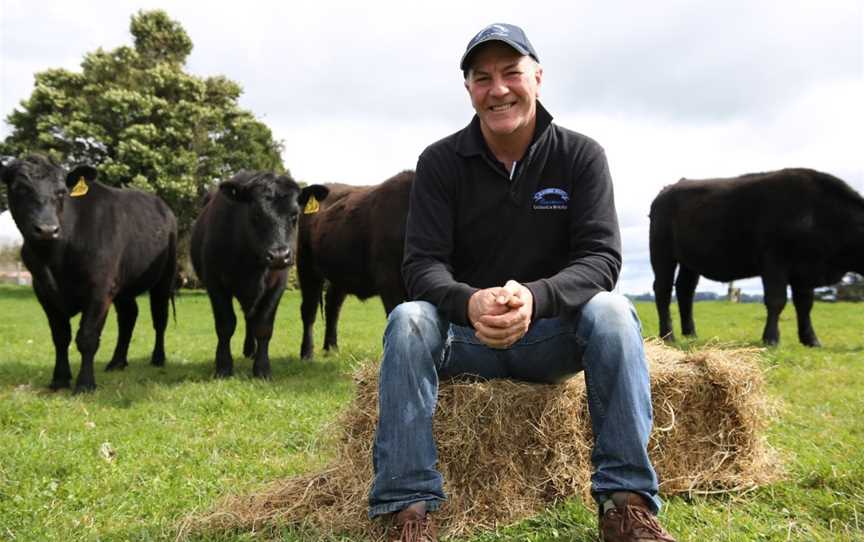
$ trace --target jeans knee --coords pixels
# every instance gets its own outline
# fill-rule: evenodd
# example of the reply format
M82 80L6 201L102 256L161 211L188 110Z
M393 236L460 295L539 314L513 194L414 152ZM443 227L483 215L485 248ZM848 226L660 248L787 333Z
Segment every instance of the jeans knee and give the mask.
M425 301L408 301L400 304L392 310L388 318L387 327L385 333L385 339L398 338L404 340L420 339L424 342L433 342L442 334L440 317L435 306Z
M624 296L608 292L600 292L591 299L583 308L582 317L586 324L590 327L592 334L598 334L604 336L627 334L635 330L641 337L641 325L632 303Z

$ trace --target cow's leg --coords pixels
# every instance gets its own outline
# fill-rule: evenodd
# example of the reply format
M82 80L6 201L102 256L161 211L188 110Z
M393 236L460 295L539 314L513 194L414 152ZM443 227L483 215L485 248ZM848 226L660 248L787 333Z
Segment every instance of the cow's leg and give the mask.
M247 314L245 321L245 334L243 346L243 353L244 357L251 359L255 356L257 346L255 336L253 329L255 324L250 319Z
M314 346L314 325L318 308L320 306L324 280L321 276L309 270L300 267L300 262L298 259L298 277L301 289L302 296L301 309L301 315L303 326L303 335L300 354L302 359L309 359L313 356Z
M267 291L257 304L255 314L247 315L247 321L250 326L247 331L251 329L257 347L254 354L253 369L253 377L267 379L271 378L271 367L269 357L269 343L272 337L275 317L284 288L284 283L279 286Z
M810 314L814 301L814 293L812 288L804 287L793 283L792 288L792 296L797 318L799 340L803 345L811 347L820 347L821 344L817 337L813 328Z
M325 327L324 350L329 351L338 351L338 321L342 306L346 297L347 293L344 289L338 287L331 283L327 290L325 300L325 319L326 323Z
M213 312L218 341L215 360L216 370L215 375L218 379L233 376L233 359L231 353L230 341L236 328L236 317L233 306L231 295L226 292L214 290L207 290Z
M254 356L253 367L253 376L259 378L266 379L270 379L272 374L269 356L269 343L272 337L273 327L276 311L276 306L266 314L262 314L255 322L254 327L254 339L257 346Z
M695 338L696 334L695 325L693 317L693 303L695 291L699 280L699 276L696 272L682 264L678 269L678 275L676 279L675 288L681 321L682 335Z
M655 277L653 285L656 306L659 322L659 336L669 343L675 341L670 310L672 289L677 262L664 250L657 249L652 242L651 247L651 262Z
M114 304L117 315L118 329L118 340L111 360L106 367L106 371L117 370L121 370L128 366L127 354L136 321L138 314L138 309L136 301L134 297L115 298Z
M48 314L48 318L55 350L55 364L50 388L56 390L70 387L72 377L68 354L68 349L71 342L71 326L69 320L64 314Z
M165 349L165 333L167 328L169 316L169 305L174 294L174 287L176 276L176 260L171 257L165 267L163 275L159 282L150 292L150 307L152 323L155 336L154 345L151 357L151 365L160 367L164 366L166 358Z
M74 393L90 392L96 388L93 363L100 341L101 333L105 323L109 307L112 302L111 298L107 296L100 296L89 303L82 313L78 331L76 335L76 345L82 357L81 367L76 382Z
M785 307L787 299L787 280L785 274L782 270L773 268L773 266L766 266L762 276L764 296L764 301L767 312L766 322L762 338L763 343L770 346L778 344L780 339L779 326L779 317Z

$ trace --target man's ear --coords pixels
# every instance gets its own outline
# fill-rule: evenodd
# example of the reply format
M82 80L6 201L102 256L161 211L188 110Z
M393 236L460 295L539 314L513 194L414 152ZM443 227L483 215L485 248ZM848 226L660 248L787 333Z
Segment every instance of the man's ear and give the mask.
M86 182L91 182L96 180L98 173L96 169L88 165L79 165L69 172L66 178L66 186L71 189L76 185L79 180L83 177Z
M242 181L238 181L235 177L221 182L218 186L221 193L231 200L237 202L248 202L251 198L251 188L250 184Z
M310 196L314 196L316 200L321 201L325 199L329 194L329 188L322 185L315 184L313 185L307 186L302 189L298 197L298 203L300 206L304 206L310 198Z
M538 98L540 95L540 90L542 83L543 70L539 63L536 67L534 76L536 81L537 87L537 92L536 94Z

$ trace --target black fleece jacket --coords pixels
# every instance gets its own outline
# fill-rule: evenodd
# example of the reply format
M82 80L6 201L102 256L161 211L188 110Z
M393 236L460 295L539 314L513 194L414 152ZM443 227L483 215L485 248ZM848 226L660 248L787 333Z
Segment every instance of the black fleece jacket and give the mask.
M577 310L598 292L614 288L621 265L620 235L614 203L612 184L604 151L595 140L553 124L551 116L538 101L535 134L512 179L504 165L496 160L483 139L477 115L465 128L427 147L419 158L410 200L402 274L411 299L428 301L437 306L450 322L468 327L467 306L470 297L476 290L502 285L511 278L525 285L534 296L534 320L564 315Z

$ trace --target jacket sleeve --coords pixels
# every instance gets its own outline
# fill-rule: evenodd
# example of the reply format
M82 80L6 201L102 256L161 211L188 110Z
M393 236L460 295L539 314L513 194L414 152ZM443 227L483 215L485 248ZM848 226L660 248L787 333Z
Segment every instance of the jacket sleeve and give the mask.
M415 180L412 187L406 229L405 250L402 267L403 278L410 299L427 301L435 305L448 320L457 325L468 326L467 309L468 300L477 289L454 279L451 259L454 246L454 213L457 190L455 175L449 175L440 170L440 161L432 160L425 151L418 161Z
M568 264L553 276L524 284L534 296L534 319L562 316L578 310L600 291L611 291L616 284L621 266L621 247L620 234L614 202L613 187L605 154L600 146L584 163L582 167L575 166L568 212L570 217L570 239Z

